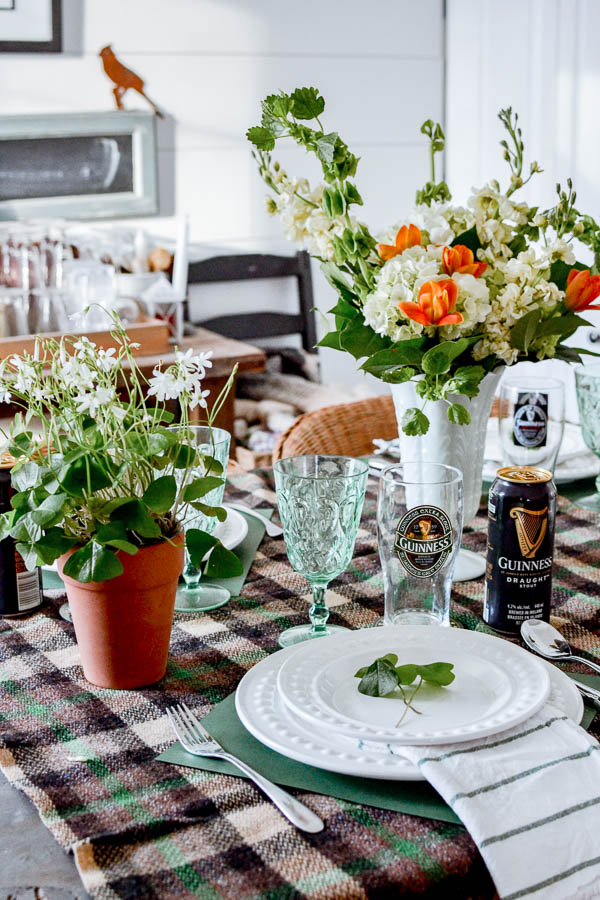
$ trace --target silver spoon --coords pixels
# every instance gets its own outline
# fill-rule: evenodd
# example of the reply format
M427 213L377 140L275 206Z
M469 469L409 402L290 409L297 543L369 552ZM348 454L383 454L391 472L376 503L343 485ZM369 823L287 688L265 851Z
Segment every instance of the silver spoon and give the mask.
M584 664L600 674L600 665L573 654L569 644L558 630L548 623L538 619L529 619L521 624L521 635L528 647L546 659L560 661L576 661Z

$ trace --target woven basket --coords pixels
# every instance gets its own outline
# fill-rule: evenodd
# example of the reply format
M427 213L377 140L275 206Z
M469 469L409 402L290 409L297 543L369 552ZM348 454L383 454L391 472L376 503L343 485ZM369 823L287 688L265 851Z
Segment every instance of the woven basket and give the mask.
M332 406L307 413L299 417L281 436L273 452L273 461L291 456L311 454L341 455L355 457L365 456L374 453L373 438L382 438L390 441L399 435L392 397L388 394L351 403Z

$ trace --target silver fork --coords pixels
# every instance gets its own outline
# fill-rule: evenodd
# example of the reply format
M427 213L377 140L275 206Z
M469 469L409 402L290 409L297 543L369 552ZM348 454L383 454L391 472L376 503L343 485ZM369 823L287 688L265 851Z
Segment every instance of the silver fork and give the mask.
M302 803L257 772L241 760L226 751L206 730L198 719L185 704L181 703L175 707L167 708L166 711L176 736L186 751L193 755L227 760L243 772L266 794L289 821L301 830L312 833L320 832L324 827L322 820Z

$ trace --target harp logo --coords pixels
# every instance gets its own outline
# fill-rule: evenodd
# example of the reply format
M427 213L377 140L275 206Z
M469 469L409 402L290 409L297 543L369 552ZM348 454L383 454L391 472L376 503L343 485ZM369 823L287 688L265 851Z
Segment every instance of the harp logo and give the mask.
M434 506L422 506L408 510L398 523L395 536L394 549L403 567L412 575L418 577L430 577L441 569L452 552L453 538L450 520L444 511Z
M514 506L510 511L510 517L514 519L520 550L525 559L534 559L546 535L548 524L548 506L540 510L532 510Z

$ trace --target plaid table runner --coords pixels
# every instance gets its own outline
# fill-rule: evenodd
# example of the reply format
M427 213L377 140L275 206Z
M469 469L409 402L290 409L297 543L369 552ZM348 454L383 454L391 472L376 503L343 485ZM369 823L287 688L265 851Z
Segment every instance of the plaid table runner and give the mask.
M283 541L264 538L240 599L218 610L197 616L176 614L167 677L155 688L124 693L92 687L83 678L72 626L58 618L59 593L41 612L22 620L0 620L0 766L10 781L32 799L43 821L65 850L73 850L86 889L96 898L227 898L261 900L386 898L392 896L494 898L494 886L468 833L458 826L365 807L319 795L307 796L308 803L327 823L319 835L302 835L289 825L253 785L242 779L161 764L154 759L173 739L165 712L166 705L193 697L193 705L201 714L234 690L245 671L276 648L281 629L306 621L309 598L308 583L289 568ZM600 658L600 635L598 567L600 561L597 516L561 499L557 527L553 614L578 651ZM382 581L376 546L375 506L376 484L370 483L352 565L330 588L331 621L357 628L374 624L383 612ZM464 628L488 630L481 620L482 582L458 584L453 595L453 621ZM257 506L275 503L269 472L233 477L229 494ZM464 543L473 550L485 551L486 519L482 509L473 529L465 531Z

